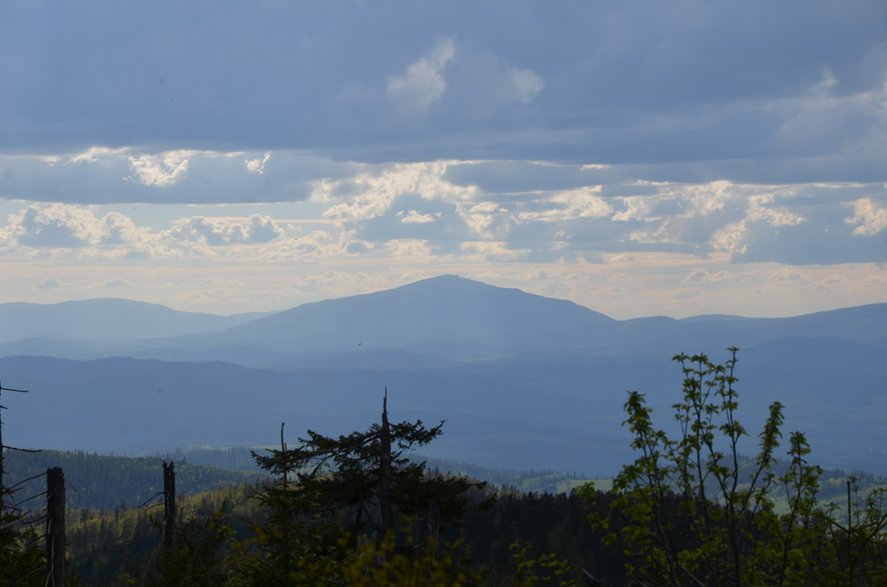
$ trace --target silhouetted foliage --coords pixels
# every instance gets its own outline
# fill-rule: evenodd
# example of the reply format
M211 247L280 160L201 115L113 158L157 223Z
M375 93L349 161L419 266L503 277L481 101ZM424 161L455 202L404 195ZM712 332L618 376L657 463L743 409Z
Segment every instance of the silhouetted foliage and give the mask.
M410 461L409 454L414 448L427 445L441 433L443 422L428 429L421 421L389 423L386 390L380 422L365 431L331 438L310 430L294 449L287 446L281 425L281 447L255 456L258 466L272 474L273 479L256 497L269 512L267 525L258 531L266 558L255 563L255 578L265 582L282 583L304 581L307 574L318 572L317 567L329 566L322 572L330 572L357 546L373 543L377 549L393 538L395 549L420 553L439 541L442 522L459 521L466 511L466 496L470 488L480 485L464 477L430 474L424 462Z
M840 558L829 554L840 542L832 528L841 528L817 500L821 469L807 461L810 448L802 432L791 432L785 466L777 468L776 452L782 439L783 407L778 401L771 404L768 417L758 437L758 449L750 468L740 454L741 440L749 435L738 416L738 396L735 369L738 349L730 348L730 358L723 364L712 363L705 354L675 356L684 376L682 400L672 406L679 433L674 437L655 425L642 393L631 391L624 407L637 459L624 467L614 481L609 516L592 516L597 526L610 532L608 540L622 540L628 560L628 577L658 585L796 585L819 584L834 571L853 585L855 568L882 564L884 521L878 504L871 503L871 535L848 532L848 545L857 540L872 547L872 553L849 545L845 572L840 569ZM775 498L784 499L784 511L777 511Z

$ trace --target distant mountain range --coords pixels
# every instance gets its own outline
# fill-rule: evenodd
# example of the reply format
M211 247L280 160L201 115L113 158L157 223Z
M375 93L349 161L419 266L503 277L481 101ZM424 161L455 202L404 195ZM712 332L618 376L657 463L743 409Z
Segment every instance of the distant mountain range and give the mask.
M671 425L667 408L680 397L680 374L669 358L676 353L705 351L722 360L727 346L740 346L741 401L749 428L763 419L768 402L779 399L786 405L786 429L803 429L823 465L887 472L887 420L887 303L778 319L702 316L679 320L657 317L618 321L576 304L444 275L386 291L309 304L269 315L245 314L228 317L179 312L160 306L122 300L92 300L51 305L0 303L0 381L33 390L28 396L3 397L8 437L17 445L128 452L169 450L189 444L259 444L271 442L282 419L295 436L310 427L334 434L368 426L377 415L381 390L390 386L394 416L447 421L444 437L431 448L431 455L490 466L567 470L593 474L610 473L629 458L621 408L628 388L646 392L663 426Z
M227 316L178 311L156 304L112 298L105 298L63 302L49 305L27 303L0 303L0 342L6 343L19 340L40 338L45 339L88 341L119 341L178 336L198 332L210 332L223 330L266 315L265 313L252 313Z
M719 349L730 345L745 346L789 338L830 337L854 342L875 343L887 340L887 304L877 304L787 318L746 318L717 315L680 319L657 317L618 321L569 301L546 298L514 289L499 288L448 274L386 291L306 304L277 313L222 316L177 311L158 305L114 299L87 300L50 305L24 304L0 304L0 356L31 354L80 359L122 356L192 361L219 360L285 370L315 365L373 367L376 360L381 368L393 366L439 365L441 361L478 361L530 353L610 356L671 353L678 349Z

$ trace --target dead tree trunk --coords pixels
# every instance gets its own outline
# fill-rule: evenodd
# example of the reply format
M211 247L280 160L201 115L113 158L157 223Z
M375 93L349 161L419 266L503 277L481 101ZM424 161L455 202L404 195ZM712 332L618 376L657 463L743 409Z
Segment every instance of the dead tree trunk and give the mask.
M174 462L166 463L164 460L163 465L164 488L163 492L164 500L164 523L163 544L164 552L168 554L172 552L175 544L176 520L176 498Z
M387 409L387 385L383 401L382 423L380 434L380 460L379 483L379 500L381 512L383 533L394 532L394 518L391 497L391 435Z
M47 499L46 538L46 555L48 567L48 585L54 587L63 587L65 583L65 488L64 473L60 467L47 469Z

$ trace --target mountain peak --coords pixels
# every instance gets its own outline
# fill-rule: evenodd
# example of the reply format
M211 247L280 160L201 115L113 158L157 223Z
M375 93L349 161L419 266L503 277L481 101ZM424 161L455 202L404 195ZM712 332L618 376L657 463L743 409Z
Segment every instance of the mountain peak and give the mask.
M483 355L495 348L499 352L529 351L550 346L556 341L568 347L583 345L592 332L612 322L610 318L569 301L547 298L512 288L497 287L455 275L445 274L382 291L303 305L233 329L229 334L243 340L274 340L275 348L292 349L294 345L309 345L314 350L340 350L345 345L360 344L369 348L402 348L420 352L457 356Z
M410 290L455 290L476 291L485 289L492 290L496 289L501 290L514 288L503 288L454 274L443 274L436 276L422 279L384 291Z

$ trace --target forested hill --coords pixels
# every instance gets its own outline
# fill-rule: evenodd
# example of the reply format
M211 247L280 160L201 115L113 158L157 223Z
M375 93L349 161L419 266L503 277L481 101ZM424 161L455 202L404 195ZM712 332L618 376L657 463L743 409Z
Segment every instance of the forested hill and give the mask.
M91 453L47 450L36 453L6 452L7 485L11 486L28 479L16 494L19 500L39 494L45 489L45 470L52 467L61 467L65 473L70 507L85 509L109 509L138 506L162 490L162 457L126 457ZM223 449L186 449L170 454L166 459L175 462L178 489L181 495L194 495L232 485L252 484L267 477L257 467L249 447L232 447ZM518 470L485 467L456 461L434 458L425 459L416 454L415 459L426 461L429 470L466 476L489 484L490 488L525 493L550 494L567 493L589 481L594 481L596 488L606 490L610 485L610 479L590 479L585 476L548 470ZM822 471L820 497L824 499L842 498L847 472L838 468ZM853 475L860 489L887 485L884 477L854 470ZM787 463L776 463L776 470L782 472Z
M11 451L5 452L6 485L10 487L24 481L15 495L19 501L39 494L45 490L45 473L48 468L61 467L65 475L67 500L70 508L111 509L121 506L135 507L149 500L163 489L162 459L158 457L128 457L101 455L89 453L47 450L34 453ZM180 495L191 495L208 491L228 485L254 482L262 477L257 471L234 471L211 466L197 465L179 461L175 463L177 489Z
M19 500L36 495L45 489L45 471L53 466L64 469L70 507L86 509L109 509L140 505L162 490L162 457L132 457L101 455L93 453L46 450L36 453L6 452L7 485L11 486L28 479L17 493ZM237 447L224 449L188 449L170 454L167 459L175 462L178 489L181 495L193 495L229 485L252 483L266 477L256 466L250 447ZM575 475L549 471L522 471L495 469L440 459L428 459L428 469L465 475L496 487L508 488L522 492L553 493L566 492L588 480Z
M453 460L415 455L410 460L425 461L429 470L466 476L498 488L515 490L519 492L554 493L567 493L574 488L592 479L575 473L567 473L550 470L519 470L488 467ZM174 457L191 463L243 471L257 471L258 469L250 447L228 447L226 448L194 448L177 451ZM597 480L599 486L601 481Z

